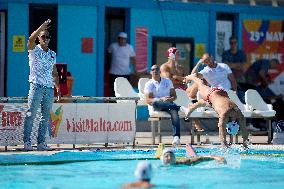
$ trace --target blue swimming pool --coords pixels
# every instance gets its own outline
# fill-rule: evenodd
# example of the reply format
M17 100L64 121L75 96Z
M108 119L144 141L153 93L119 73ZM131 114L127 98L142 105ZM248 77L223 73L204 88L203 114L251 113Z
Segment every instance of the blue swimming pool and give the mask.
M241 152L237 149L233 149L227 152L222 151L217 148L207 149L196 148L198 155L212 154L225 156L227 160L227 165L221 165L215 162L206 162L193 166L162 166L160 161L153 158L154 150L117 150L73 151L58 152L51 155L41 154L34 155L30 153L24 154L0 155L0 188L7 189L13 188L22 189L100 189L120 188L123 183L134 181L136 180L133 175L138 159L149 159L153 166L154 175L152 183L157 185L157 188L176 188L205 189L212 188L221 189L225 188L236 189L244 188L248 189L253 188L261 189L268 188L283 188L284 184L284 151L280 150L250 150L246 152ZM185 149L178 149L175 153L179 156L185 156Z

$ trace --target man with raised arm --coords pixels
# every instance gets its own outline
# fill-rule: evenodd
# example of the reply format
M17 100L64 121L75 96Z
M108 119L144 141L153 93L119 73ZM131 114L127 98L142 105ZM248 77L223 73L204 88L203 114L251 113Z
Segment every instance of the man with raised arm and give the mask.
M30 87L28 97L28 110L27 110L24 122L24 150L29 151L33 150L31 141L31 137L32 127L34 123L35 118L39 108L41 108L41 119L39 124L37 142L37 150L50 150L50 148L46 145L45 140L46 130L50 127L49 122L54 96L54 84L57 92L57 100L60 101L61 97L59 85L59 80L57 70L55 65L56 61L56 53L47 47L50 41L50 36L47 30L52 20L48 19L37 29L31 34L28 40L27 46L29 54L29 62L30 72L29 79ZM37 46L36 41L37 38L39 42Z

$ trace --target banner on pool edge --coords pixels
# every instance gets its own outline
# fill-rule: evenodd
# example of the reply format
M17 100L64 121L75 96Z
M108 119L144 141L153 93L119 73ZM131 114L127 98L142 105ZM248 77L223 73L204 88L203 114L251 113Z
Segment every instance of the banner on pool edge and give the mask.
M46 140L47 143L62 144L79 144L102 143L114 143L133 142L134 140L136 129L135 115L136 107L135 103L98 103L94 104L82 103L73 104L57 103L53 105L51 113L50 124L50 128L47 129ZM27 109L27 104L21 103L0 103L0 145L14 145L23 144L23 129L25 113ZM39 112L34 122L31 138L32 138L32 143L36 143L38 126L41 118L40 112Z

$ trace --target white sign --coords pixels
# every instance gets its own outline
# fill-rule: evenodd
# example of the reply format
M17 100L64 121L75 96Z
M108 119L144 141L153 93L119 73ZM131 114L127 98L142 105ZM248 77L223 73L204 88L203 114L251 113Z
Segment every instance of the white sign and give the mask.
M216 22L216 40L215 47L216 51L215 54L215 58L217 62L222 62L222 54L224 51L229 49L230 47L229 43L229 39L232 35L232 21L228 21L218 20Z
M47 143L54 144L80 144L103 143L114 143L133 142L135 137L136 127L135 117L136 105L135 103L98 103L94 104L82 103L73 104L69 103L64 103L60 104L56 103L53 106L50 119L51 125L47 132L46 138ZM19 103L2 103L0 106L0 145L5 146L23 144L23 129L25 113L27 109L27 104ZM31 138L32 138L32 143L36 144L37 132L38 126L40 119L40 112L34 122Z

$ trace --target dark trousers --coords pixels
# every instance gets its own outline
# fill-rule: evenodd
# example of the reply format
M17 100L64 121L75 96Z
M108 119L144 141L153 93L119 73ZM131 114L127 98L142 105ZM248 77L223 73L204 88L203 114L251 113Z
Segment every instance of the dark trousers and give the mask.
M181 107L172 102L165 102L157 101L153 103L153 106L154 110L160 111L164 111L170 114L171 115L172 127L173 132L173 136L176 136L180 137L180 121L179 117L178 112L180 108Z
M117 77L123 77L127 79L129 82L130 76L131 75L120 75L110 74L110 95L108 96L113 97L115 96L114 87L114 82Z

